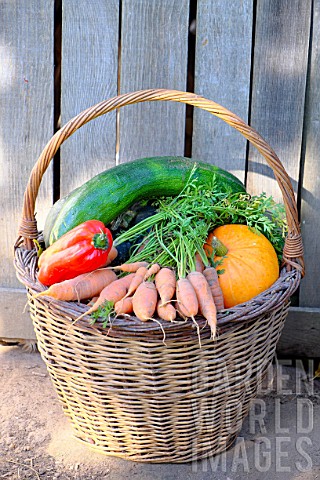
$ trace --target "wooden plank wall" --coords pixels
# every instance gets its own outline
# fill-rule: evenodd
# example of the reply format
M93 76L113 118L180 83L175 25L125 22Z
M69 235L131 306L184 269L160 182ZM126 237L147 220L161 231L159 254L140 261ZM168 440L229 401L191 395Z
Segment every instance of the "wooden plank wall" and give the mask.
M315 0L313 6L313 21L312 36L310 44L310 72L308 78L308 85L306 101L304 144L304 162L302 171L301 200L301 225L305 246L305 254L306 270L307 274L301 285L300 290L299 305L302 307L320 307L320 298L319 291L320 283L318 270L319 266L318 256L319 254L320 210L320 163L319 159L320 145L320 86L319 82L320 62L320 0Z
M76 0L69 0L62 3L62 35L61 68L61 124L63 125L77 114L100 101L117 95L118 62L119 0L97 0L93 2L80 2ZM80 185L96 174L115 165L116 139L116 114L113 112L104 118L99 118L84 126L71 137L61 148L60 187L61 196L66 195L74 188Z
M186 90L186 83L188 51L189 0L163 0L159 2L148 2L140 0L122 0L121 48L120 93L150 88L167 88L181 90ZM119 149L119 162L125 162L136 158L159 155L183 155L184 151L185 121L185 106L167 102L156 102L139 104L126 107L120 111Z
M302 231L305 245L307 274L295 299L292 322L320 322L320 306L317 253L317 241L320 231L319 168L318 153L320 149L319 122L320 91L318 84L320 61L318 45L320 40L319 34L320 0L217 0L213 2L206 0L98 0L94 3L72 0L43 0L24 2L5 0L0 5L1 40L0 89L0 194L7 208L0 216L0 252L1 258L0 289L4 303L0 304L0 337L12 336L29 337L33 334L27 315L19 317L16 328L12 328L10 298L18 305L23 303L23 290L16 279L12 263L12 248L16 235L24 188L33 164L53 132L55 107L58 108L62 124L87 107L117 94L147 88L189 89L214 100L232 110L258 130L275 149L291 177L301 211ZM80 128L61 148L59 171L55 169L55 191L63 195L95 174L118 163L149 155L182 155L189 150L193 156L216 164L234 173L246 182L251 193L265 192L279 199L281 195L269 169L260 154L229 126L199 109L187 110L184 105L166 102L157 102L126 107ZM54 85L53 51L57 51L59 28L54 37L54 6L61 12L61 50L55 60L61 56L61 97ZM40 229L52 198L53 180L50 168L44 179L37 209ZM288 342L298 346L288 335Z
M209 2L205 0L198 0L197 9L197 34L195 64L195 92L215 101L236 113L248 122L249 110L250 82L253 18L253 2L249 0L238 2L227 0L223 2ZM226 124L200 109L194 109L192 153L193 157L205 160L231 172L244 181L246 165L246 141L241 135Z
M270 143L277 153L290 177L297 193L298 187L304 113L304 106L307 72L311 9L311 0L259 0L257 3L252 92L250 124ZM247 186L250 192L255 193L266 191L276 199L281 201L281 195L270 168L265 166L265 162L255 148L249 148L249 167L247 177Z
M21 213L23 195L29 174L44 145L53 133L53 32L54 10L53 0L42 0L26 2L13 2L9 0L3 0L0 4L0 22L1 26L0 51L0 193L2 207L0 217L0 257L1 261L0 276L1 297L0 312L0 336L29 337L34 334L30 319L23 311L26 302L25 291L17 280L13 266L13 246L17 236L17 223ZM52 200L52 178L50 170L44 178L37 206L37 219L41 225Z

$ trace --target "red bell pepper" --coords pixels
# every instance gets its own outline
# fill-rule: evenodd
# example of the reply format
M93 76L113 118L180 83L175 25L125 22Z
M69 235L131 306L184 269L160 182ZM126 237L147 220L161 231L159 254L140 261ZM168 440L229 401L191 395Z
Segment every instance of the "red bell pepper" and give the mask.
M61 237L41 254L38 264L39 268L38 277L39 281L45 285L49 286L55 283L70 279L82 274L95 270L105 265L108 255L113 243L111 232L105 226L101 221L95 220L89 220L72 229Z

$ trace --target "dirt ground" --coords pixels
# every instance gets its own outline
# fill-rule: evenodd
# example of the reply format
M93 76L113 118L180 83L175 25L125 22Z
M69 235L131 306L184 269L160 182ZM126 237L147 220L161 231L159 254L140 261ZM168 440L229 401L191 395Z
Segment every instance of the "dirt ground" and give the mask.
M312 480L320 478L320 381L313 378L314 364L309 362L307 366L298 361L282 360L273 367L269 383L254 404L235 445L224 454L199 462L183 464L142 464L106 456L94 451L74 438L71 425L63 413L45 366L39 353L26 353L19 347L1 347L0 348L0 479L90 480L116 480L128 478L178 480L201 479L234 480L247 478L251 480L267 480L277 479Z

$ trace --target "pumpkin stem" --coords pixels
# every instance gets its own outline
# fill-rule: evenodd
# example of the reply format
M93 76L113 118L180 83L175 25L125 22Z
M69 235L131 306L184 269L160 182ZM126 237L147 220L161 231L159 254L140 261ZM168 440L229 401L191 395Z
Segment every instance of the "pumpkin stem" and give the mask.
M215 236L213 236L211 241L211 245L215 253L215 255L221 257L225 256L228 252L228 250L226 246Z

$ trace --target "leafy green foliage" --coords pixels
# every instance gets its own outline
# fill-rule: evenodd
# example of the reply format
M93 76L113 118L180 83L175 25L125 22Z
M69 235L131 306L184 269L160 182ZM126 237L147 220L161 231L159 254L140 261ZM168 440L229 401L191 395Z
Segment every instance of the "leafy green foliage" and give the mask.
M114 302L113 302L106 300L96 311L91 314L92 321L91 322L92 326L97 320L99 320L103 322L102 324L103 328L107 328L106 327L110 321L110 317L114 312Z
M129 261L147 260L151 263L157 262L162 265L171 266L176 269L179 277L184 277L188 271L193 270L195 266L195 252L199 253L205 265L209 263L203 247L209 232L216 227L226 224L245 224L256 231L264 234L273 245L280 261L284 244L284 239L287 229L284 207L274 201L272 197L267 197L265 193L258 196L251 196L246 193L220 192L216 184L215 177L213 176L211 185L201 185L193 178L194 168L187 184L178 196L157 199L153 204L157 207L158 213L144 220L119 236L115 241L116 246L127 240L133 240L144 234L147 242L142 250L140 242L135 248Z

